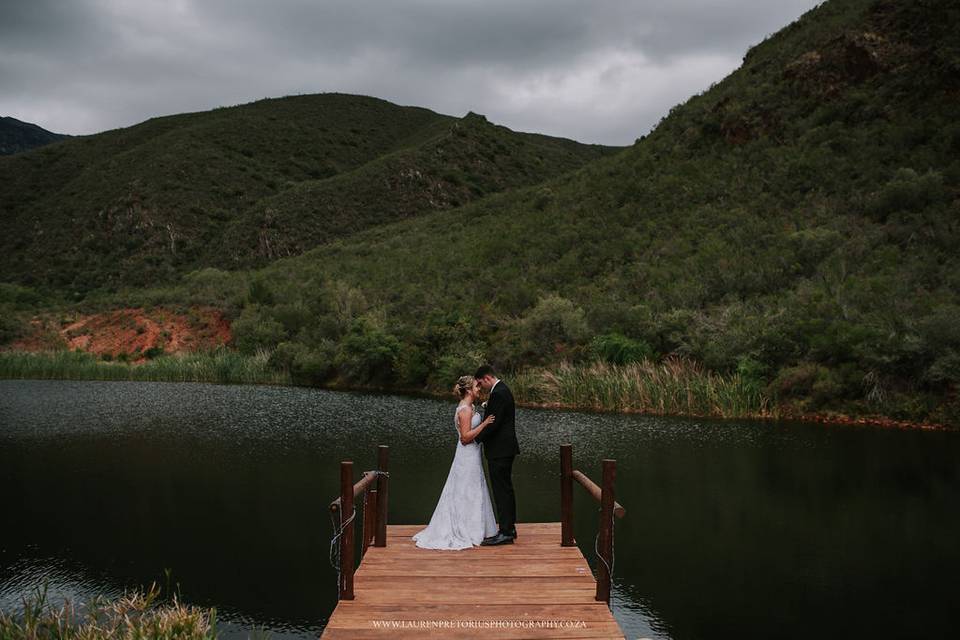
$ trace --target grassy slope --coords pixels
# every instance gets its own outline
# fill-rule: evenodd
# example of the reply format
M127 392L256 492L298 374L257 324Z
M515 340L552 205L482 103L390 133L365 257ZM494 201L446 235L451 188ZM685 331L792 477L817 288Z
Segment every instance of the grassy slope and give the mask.
M539 182L577 168L585 162L610 152L609 148L582 145L569 141L530 134L515 133L504 127L492 125L481 116L473 115L421 131L418 140L352 170L327 179L306 181L260 201L229 225L225 241L226 262L246 266L290 255L297 255L308 249L372 226L419 215L429 211L451 209L489 194Z
M0 239L0 264L6 280L79 292L121 284L143 286L168 281L189 270L209 266L234 267L261 264L280 255L295 254L320 242L378 223L472 200L489 191L541 180L582 164L604 152L604 148L514 133L470 118L460 120L419 108L398 106L372 97L324 94L259 101L241 106L153 119L136 126L75 139L0 160L0 214L6 231ZM457 147L445 182L434 156L452 132L468 131L474 148ZM419 173L430 185L407 184Z
M537 351L538 297L552 291L582 308L590 334L618 331L649 343L658 354L688 354L719 371L739 369L760 378L772 394L802 410L829 408L949 420L960 360L960 265L957 257L960 130L953 117L960 88L960 59L955 38L959 9L944 0L908 3L833 0L749 52L742 68L706 93L673 110L652 135L625 152L548 183L488 198L465 208L371 231L268 267L262 275L276 290L277 310L295 300L321 311L332 306L317 290L322 283L338 282L356 288L392 333L425 354L428 370L464 342L504 363L548 362L581 354L583 337L556 331L549 352ZM286 320L286 337L309 344L318 338ZM460 335L442 328L459 325Z

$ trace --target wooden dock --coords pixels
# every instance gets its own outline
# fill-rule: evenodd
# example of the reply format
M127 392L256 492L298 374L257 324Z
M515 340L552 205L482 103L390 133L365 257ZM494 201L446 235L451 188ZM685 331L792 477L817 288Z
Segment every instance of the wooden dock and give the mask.
M443 638L625 638L606 603L595 599L596 583L584 556L576 546L564 547L560 545L561 523L517 523L518 538L514 544L454 551L436 551L417 548L410 537L424 525L388 525L386 547L369 547L354 577L354 599L339 602L324 631L324 639L428 637Z
M386 525L387 448L381 445L377 472L366 472L362 480L353 485L351 462L341 465L341 496L329 505L335 520L339 519L342 536L336 537L342 566L339 601L321 636L326 639L423 638L502 638L514 640L540 638L625 638L608 605L611 581L604 565L612 564L612 530L614 516L622 517L626 510L612 499L615 462L605 460L603 489L572 467L569 444L561 448L561 510L563 522L517 523L518 536L514 544L449 551L419 549L411 537L426 525ZM593 575L572 534L572 482L578 482L601 502L599 582ZM354 519L362 523L359 567L354 570ZM354 513L354 498L362 496L363 518L343 517L344 513Z

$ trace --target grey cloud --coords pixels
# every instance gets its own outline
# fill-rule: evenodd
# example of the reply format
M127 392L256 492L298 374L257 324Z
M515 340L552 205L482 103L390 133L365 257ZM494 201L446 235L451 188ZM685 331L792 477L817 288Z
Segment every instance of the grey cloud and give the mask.
M592 142L627 144L650 129L670 107L734 70L746 49L816 4L815 0L672 0L550 0L469 2L454 0L383 1L251 0L75 0L67 3L48 0L7 1L0 5L0 112L67 133L85 133L132 124L156 115L204 109L278 95L332 91L363 93L456 115L473 110L514 129L536 131Z

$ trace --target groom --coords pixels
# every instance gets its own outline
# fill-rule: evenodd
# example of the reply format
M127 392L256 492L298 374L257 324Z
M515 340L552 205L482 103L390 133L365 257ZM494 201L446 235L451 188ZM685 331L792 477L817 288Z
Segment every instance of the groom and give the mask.
M481 388L489 395L483 419L491 415L495 416L495 421L477 435L476 440L483 443L483 449L487 459L491 482L498 515L499 532L495 535L484 539L482 545L512 544L517 535L515 527L516 517L516 507L514 491L512 483L512 468L515 456L520 452L515 431L515 407L512 393L505 383L497 377L492 367L485 365L479 368L474 375Z

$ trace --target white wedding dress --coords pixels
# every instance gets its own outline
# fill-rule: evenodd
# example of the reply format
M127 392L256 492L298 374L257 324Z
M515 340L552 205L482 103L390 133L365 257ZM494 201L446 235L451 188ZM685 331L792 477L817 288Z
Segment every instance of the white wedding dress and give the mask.
M479 545L483 538L495 535L498 529L483 470L480 445L475 441L465 445L459 441L459 428L457 427L457 443L454 458L445 484L428 526L412 537L418 547L431 549L459 550ZM480 415L474 411L471 420L471 428L476 428L481 421ZM459 411L471 409L463 405L455 411L454 422L456 428Z

